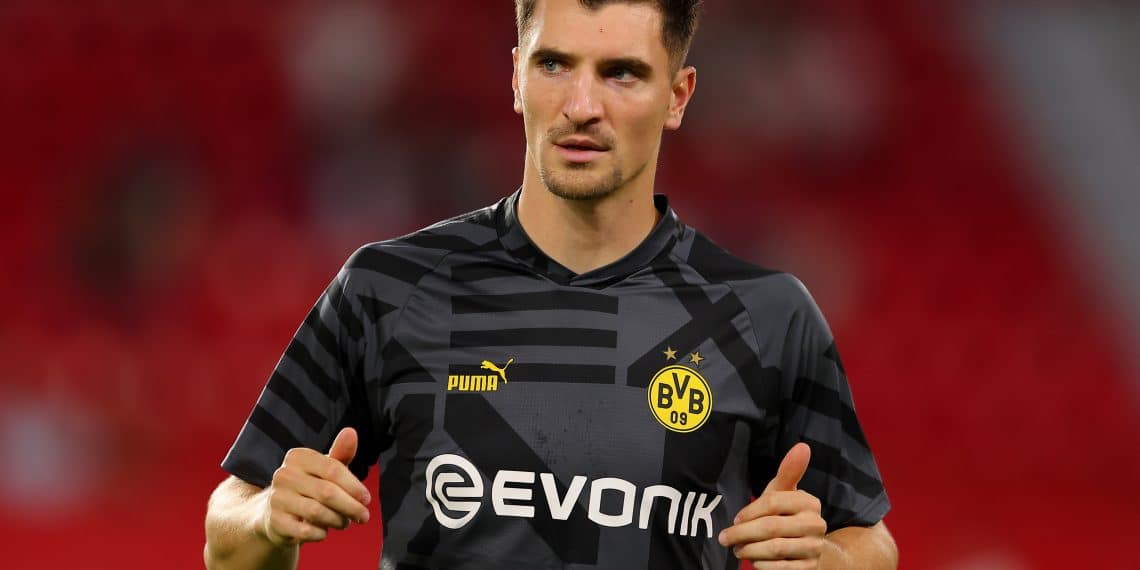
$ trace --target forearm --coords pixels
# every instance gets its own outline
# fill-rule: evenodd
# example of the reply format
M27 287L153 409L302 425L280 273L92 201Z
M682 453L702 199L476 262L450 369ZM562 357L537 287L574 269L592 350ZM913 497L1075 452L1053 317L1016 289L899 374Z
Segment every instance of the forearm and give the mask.
M870 570L895 570L898 564L898 551L893 539L883 523L881 522L871 527L846 527L826 534L824 551L820 559L820 569L825 570L836 570L856 568Z
M264 512L265 497L254 488L243 483L222 483L210 498L206 522L206 546L203 554L207 570L294 570L297 566L299 546L278 547L267 539L259 521L259 513Z

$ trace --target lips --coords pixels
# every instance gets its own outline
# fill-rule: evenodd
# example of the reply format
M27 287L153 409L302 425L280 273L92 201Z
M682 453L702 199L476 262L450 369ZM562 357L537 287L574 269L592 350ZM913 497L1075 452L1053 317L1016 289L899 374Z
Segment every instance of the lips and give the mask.
M569 137L555 142L555 147L561 156L568 161L574 163L587 163L593 161L609 150L607 146L588 138L582 137Z
M554 143L558 146L564 147L576 150L585 150L604 151L609 150L608 146L602 144L586 137L569 137Z
M555 145L556 150L567 162L578 164L583 164L591 162L605 154L606 151L579 147Z

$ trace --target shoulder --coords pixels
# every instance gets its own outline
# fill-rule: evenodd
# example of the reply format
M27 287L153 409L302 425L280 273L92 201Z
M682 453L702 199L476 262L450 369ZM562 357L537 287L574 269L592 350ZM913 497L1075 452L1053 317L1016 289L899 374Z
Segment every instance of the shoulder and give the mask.
M741 300L764 304L780 304L799 307L812 299L804 285L796 276L784 271L763 266L746 260L726 250L698 231L689 228L685 240L690 242L686 249L687 253L683 261L709 283L730 285L737 294L747 298Z
M344 293L343 297L378 321L404 304L418 288L421 280L435 269L449 254L497 248L498 238L494 220L494 205L442 221L400 237L366 244L358 248L346 260L334 281Z
M750 281L783 274L781 271L761 266L745 260L727 251L702 233L687 226L681 240L688 246L680 249L685 252L683 261L710 283L722 283L736 281Z
M363 273L362 278L367 279L372 274L414 285L451 253L476 251L490 247L497 242L498 237L494 221L494 206L473 211L441 221L406 235L391 239L366 244L357 249L345 262L343 271L351 273Z
M735 293L754 320L785 326L790 326L797 321L826 326L817 304L804 283L792 273L755 264L729 252L698 231L690 229L691 235L686 237L691 241L685 263L710 283L725 284Z

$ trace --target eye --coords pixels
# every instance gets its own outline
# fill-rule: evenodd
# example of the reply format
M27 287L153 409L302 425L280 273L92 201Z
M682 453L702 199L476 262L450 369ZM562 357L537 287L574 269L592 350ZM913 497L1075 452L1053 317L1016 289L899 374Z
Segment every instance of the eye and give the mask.
M555 73L559 71L560 67L560 63L555 60L551 59L545 59L540 62L541 66L545 72L550 73Z
M617 67L610 70L608 76L620 82L630 82L638 79L637 75L631 70L625 67Z

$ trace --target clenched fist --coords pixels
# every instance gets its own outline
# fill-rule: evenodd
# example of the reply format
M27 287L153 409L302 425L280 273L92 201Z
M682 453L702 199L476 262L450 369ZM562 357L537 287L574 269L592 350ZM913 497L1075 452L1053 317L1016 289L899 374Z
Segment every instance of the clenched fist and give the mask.
M357 451L357 433L351 428L345 428L336 437L327 456L307 448L295 448L288 451L282 464L274 473L270 486L265 489L266 498L262 524L266 538L277 547L324 540L329 529L345 529L352 522L364 524L369 518L368 505L371 498L366 488L347 467Z
M820 500L805 491L795 489L807 468L810 458L810 447L801 442L791 448L780 464L777 474L768 484L761 496L741 510L734 520L734 525L720 533L719 540L723 546L733 546L733 552L739 559L751 562L753 567L758 570L773 568L788 569L817 569L824 548L827 525L821 515Z

